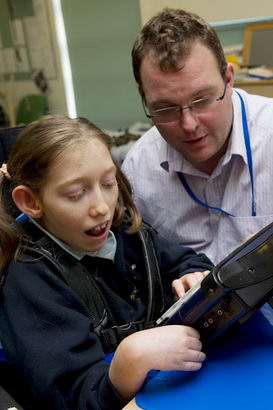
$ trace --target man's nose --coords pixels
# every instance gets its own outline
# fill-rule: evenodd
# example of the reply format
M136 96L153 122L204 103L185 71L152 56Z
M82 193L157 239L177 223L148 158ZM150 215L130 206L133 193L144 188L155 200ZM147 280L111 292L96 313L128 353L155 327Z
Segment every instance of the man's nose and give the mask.
M200 123L200 122L197 115L189 108L185 109L181 112L181 120L180 120L182 128L187 132L191 132L195 131L198 127Z
M96 217L100 215L106 215L109 210L109 208L104 196L103 192L98 188L93 192L92 199L90 204L89 213L92 217Z

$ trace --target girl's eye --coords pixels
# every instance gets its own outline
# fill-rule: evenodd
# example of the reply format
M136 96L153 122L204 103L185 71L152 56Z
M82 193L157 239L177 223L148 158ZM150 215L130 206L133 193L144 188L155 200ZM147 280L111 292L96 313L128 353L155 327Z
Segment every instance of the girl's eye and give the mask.
M75 195L67 197L70 199L68 200L75 201L76 201L80 199L81 198L81 194L77 195Z
M115 186L116 184L117 186L117 182L116 178L114 179L113 180L102 183L103 186L107 188L110 188Z
M83 196L85 192L85 190L82 191L76 194L70 195L68 197L69 200L74 201L80 200Z

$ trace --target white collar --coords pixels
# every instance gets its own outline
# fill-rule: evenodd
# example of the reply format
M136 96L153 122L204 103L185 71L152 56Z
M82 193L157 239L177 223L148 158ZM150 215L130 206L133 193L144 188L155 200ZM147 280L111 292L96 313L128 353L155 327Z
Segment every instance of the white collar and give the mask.
M57 238L45 229L33 218L29 217L30 221L41 230L48 236L63 249L71 255L78 260L81 260L85 256L98 257L114 261L117 246L117 242L114 234L111 230L109 232L107 240L103 247L97 251L93 252L87 252L77 249L71 247L67 244Z

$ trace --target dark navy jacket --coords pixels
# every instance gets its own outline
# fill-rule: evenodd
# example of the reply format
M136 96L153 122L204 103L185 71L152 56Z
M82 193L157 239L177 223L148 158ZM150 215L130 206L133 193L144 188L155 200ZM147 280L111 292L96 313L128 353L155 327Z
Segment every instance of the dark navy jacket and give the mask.
M1 340L9 359L15 362L33 393L42 400L44 408L52 410L76 409L83 410L89 409L108 410L120 409L127 403L119 397L108 377L108 366L100 341L93 331L93 325L90 313L83 301L66 283L52 272L41 260L30 262L12 262L7 270L2 295L2 305L0 309L1 333ZM147 284L141 243L138 234L128 235L121 229L113 230L117 239L117 250L114 262L99 258L91 258L92 271L96 270L96 277L116 319L121 324L144 319L147 306ZM188 272L201 271L212 268L210 261L202 254L198 255L191 249L176 245L162 238L153 231L152 235L162 279L167 309L173 302L171 284L174 279Z

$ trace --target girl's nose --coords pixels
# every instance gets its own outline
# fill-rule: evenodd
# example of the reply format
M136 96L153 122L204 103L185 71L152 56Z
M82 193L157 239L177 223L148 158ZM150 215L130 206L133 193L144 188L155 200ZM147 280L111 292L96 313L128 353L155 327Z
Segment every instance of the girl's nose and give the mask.
M105 215L109 211L109 207L106 201L102 192L98 189L96 193L95 191L94 194L92 197L92 201L90 205L90 208L89 213L92 217L96 217L99 215Z

